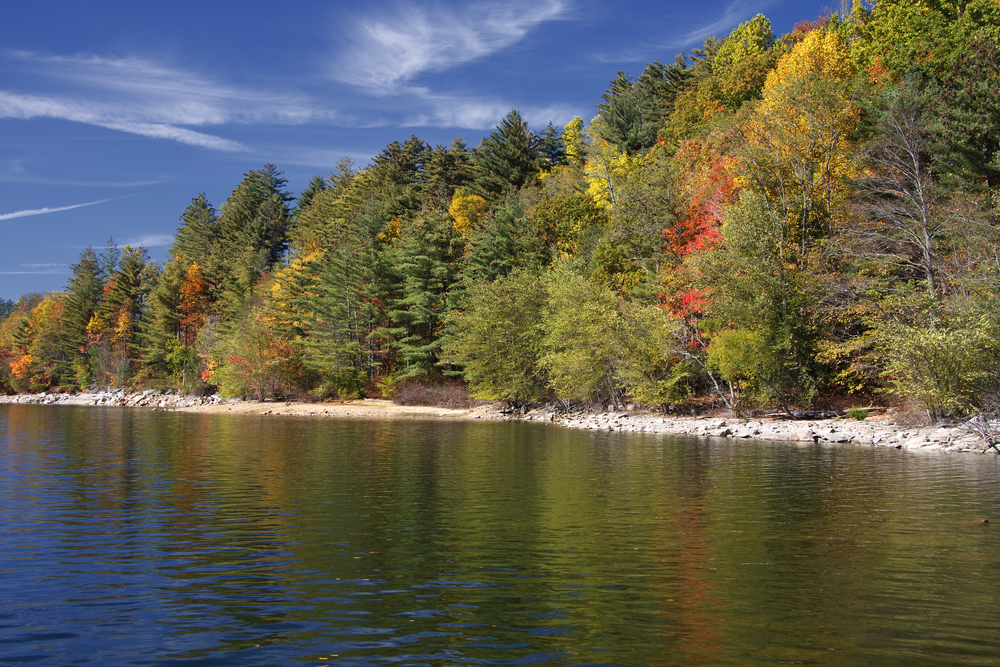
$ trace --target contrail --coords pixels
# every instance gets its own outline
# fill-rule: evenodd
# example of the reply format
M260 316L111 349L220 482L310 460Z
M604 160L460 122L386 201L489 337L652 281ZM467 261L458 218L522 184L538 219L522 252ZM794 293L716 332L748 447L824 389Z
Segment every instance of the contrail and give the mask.
M0 221L23 217L43 214L68 210L104 203L114 199L101 200L62 207L48 207L37 209L25 210L4 214L0 214Z

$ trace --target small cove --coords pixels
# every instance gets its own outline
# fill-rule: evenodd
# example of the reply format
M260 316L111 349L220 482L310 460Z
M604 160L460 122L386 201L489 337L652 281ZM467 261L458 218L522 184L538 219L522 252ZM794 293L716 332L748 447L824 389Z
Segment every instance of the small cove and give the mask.
M888 449L581 431L536 424L393 420L343 420L153 412L124 408L0 405L1 531L0 664L262 665L267 664L659 664L990 665L1000 661L1000 634L993 617L1000 592L1000 457L924 454Z

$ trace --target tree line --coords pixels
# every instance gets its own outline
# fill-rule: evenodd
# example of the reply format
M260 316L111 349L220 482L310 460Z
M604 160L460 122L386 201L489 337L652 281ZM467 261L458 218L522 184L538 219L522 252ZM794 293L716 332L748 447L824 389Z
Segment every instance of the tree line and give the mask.
M518 402L546 399L673 407L714 403L739 411L760 405L792 410L825 403L892 397L941 418L996 405L1000 374L996 300L1000 289L1000 8L995 1L887 0L797 25L779 38L762 14L668 63L651 62L637 78L619 71L599 101L597 117L533 131L514 110L478 145L431 146L415 136L391 143L361 169L347 158L294 197L275 166L249 171L218 210L201 194L184 210L165 264L157 266L142 247L83 251L64 290L0 304L0 385L9 392L125 386L220 392L232 396L341 398L392 394L400 383L464 383L474 397Z

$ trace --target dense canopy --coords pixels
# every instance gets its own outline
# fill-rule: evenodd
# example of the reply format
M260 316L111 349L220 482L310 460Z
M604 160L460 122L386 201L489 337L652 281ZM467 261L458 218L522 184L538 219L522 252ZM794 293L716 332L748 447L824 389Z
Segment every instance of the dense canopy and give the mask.
M534 129L513 109L479 145L432 146L415 136L391 143L363 169L345 160L293 198L278 167L249 171L217 209L199 193L183 213L167 263L158 267L141 247L86 249L64 291L0 303L0 385L8 393L110 385L165 388L256 397L389 395L402 383L462 382L476 398L528 401L548 398L611 405L778 407L783 410L891 398L937 417L974 411L1000 403L1000 343L996 337L1000 281L1000 8L994 0L939 2L887 0L802 24L779 38L762 15L692 52L649 64L637 79L619 71L601 96L593 120Z

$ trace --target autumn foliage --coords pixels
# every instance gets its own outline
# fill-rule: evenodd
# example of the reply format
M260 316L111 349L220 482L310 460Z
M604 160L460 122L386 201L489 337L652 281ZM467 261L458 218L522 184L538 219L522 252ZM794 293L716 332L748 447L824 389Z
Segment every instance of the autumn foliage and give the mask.
M346 158L293 199L282 173L272 165L247 172L218 210L199 193L184 212L166 263L158 267L141 248L84 252L64 293L24 299L0 324L0 381L7 392L54 386L143 385L269 398L297 395L322 400L465 382L477 396L516 401L554 399L602 404L715 405L739 412L879 400L907 401L935 418L983 409L1000 391L1000 347L979 332L997 327L1000 173L998 165L1000 13L994 0L928 3L891 0L801 22L781 36L761 14L677 57L653 61L636 77L618 71L596 100L595 118L534 130L513 110L477 145L432 146L415 136L391 143L362 168Z

